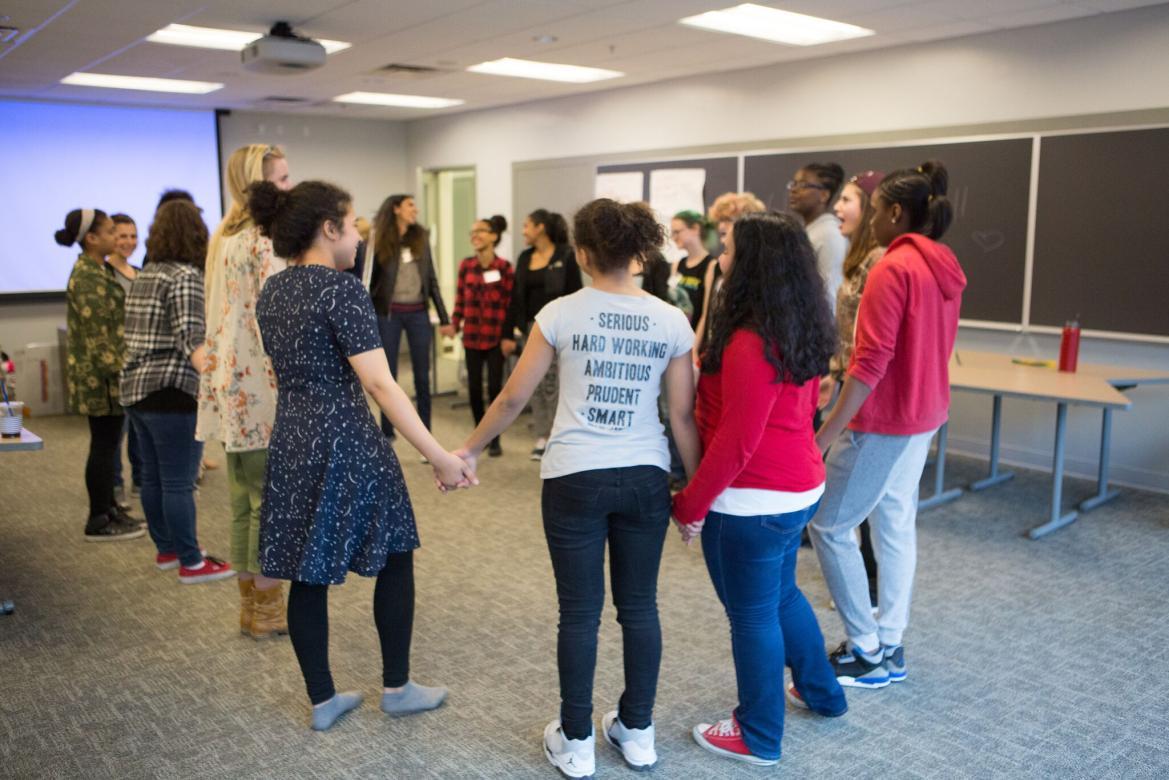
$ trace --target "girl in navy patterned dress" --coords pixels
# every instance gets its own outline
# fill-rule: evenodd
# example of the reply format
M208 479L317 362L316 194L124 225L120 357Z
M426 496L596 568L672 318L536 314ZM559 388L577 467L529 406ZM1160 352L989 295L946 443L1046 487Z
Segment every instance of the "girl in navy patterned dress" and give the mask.
M279 385L277 414L270 444L260 532L260 563L263 576L292 580L287 608L289 632L313 707L312 727L322 731L362 701L359 692L336 693L328 667L327 586L344 582L348 571L377 578L373 610L383 656L383 711L397 716L435 708L445 700L446 689L422 687L409 680L409 658L414 602L412 552L419 544L414 515L398 460L369 411L361 388L367 390L405 438L433 463L436 479L444 486L466 486L474 482L473 472L458 458L444 450L423 425L409 400L390 374L371 301L357 278L340 272L352 266L358 241L350 195L332 185L310 180L285 193L265 181L249 190L249 210L264 234L272 239L278 255L289 259L289 269L268 281L257 303L257 321Z

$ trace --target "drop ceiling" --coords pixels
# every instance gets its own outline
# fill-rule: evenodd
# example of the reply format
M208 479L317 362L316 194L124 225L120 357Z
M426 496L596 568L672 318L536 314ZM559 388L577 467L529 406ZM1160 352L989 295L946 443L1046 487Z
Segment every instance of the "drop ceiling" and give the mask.
M404 120L790 61L950 38L1089 16L1161 3L1138 0L788 0L763 4L872 28L875 36L810 47L794 47L678 26L681 17L737 4L732 0L274 0L6 0L0 7L0 24L18 28L21 34L0 46L0 97L195 108L253 109ZM146 36L171 23L264 32L279 19L289 21L301 34L353 43L317 70L293 75L263 75L244 71L235 52L181 47L147 42ZM623 78L583 85L546 82L467 73L466 66L505 56L620 70ZM206 95L171 95L62 85L59 80L76 71L220 82L226 87ZM354 91L405 93L463 100L463 105L438 111L339 104L332 97ZM392 63L438 69L421 75L386 73L380 69Z

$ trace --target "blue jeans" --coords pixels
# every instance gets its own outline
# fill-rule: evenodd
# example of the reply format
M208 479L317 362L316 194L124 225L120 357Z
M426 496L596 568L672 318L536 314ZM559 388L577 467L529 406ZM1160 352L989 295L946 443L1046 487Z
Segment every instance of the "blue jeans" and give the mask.
M127 453L131 467L132 484L141 488L141 458L139 450L137 437L127 414L124 419L123 429L118 442L118 455L115 461L114 484L119 487L124 486L123 467L121 453L122 439L125 438L127 443Z
M401 337L404 331L407 339L411 360L415 393L415 403L418 414L428 430L431 422L430 371L430 354L433 332L428 313L425 309L417 312L396 313L389 317L378 317L379 330L392 375L397 380ZM383 413L381 419L381 428L386 437L394 436L393 426Z
M847 710L847 701L826 656L824 640L813 610L796 584L796 565L802 530L818 508L818 503L806 509L786 514L746 517L709 512L701 537L705 561L716 591L727 612L730 623L739 702L735 715L747 746L755 756L768 759L780 758L784 719L784 664L791 666L794 685L813 712L836 716Z
M193 413L141 412L130 406L127 410L138 437L142 462L141 499L149 531L159 553L177 555L183 566L195 566L202 560L196 533L196 513L194 497L194 481L202 448L194 437L197 414Z
M619 703L619 716L626 727L640 729L651 724L662 650L661 632L656 600L657 577L671 508L666 472L651 465L580 472L544 481L542 495L543 522L555 577L560 614L557 649L561 698L561 720L564 733L570 739L587 738L592 732L592 701L600 619L605 597L605 548L608 541L611 584L618 622L622 626L625 688Z

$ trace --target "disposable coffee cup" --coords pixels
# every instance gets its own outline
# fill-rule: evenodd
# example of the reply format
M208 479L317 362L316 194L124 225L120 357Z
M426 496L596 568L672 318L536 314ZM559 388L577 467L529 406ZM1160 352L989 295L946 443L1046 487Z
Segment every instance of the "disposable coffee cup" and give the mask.
M22 429L24 406L23 402L17 401L6 403L0 400L0 438L20 438Z

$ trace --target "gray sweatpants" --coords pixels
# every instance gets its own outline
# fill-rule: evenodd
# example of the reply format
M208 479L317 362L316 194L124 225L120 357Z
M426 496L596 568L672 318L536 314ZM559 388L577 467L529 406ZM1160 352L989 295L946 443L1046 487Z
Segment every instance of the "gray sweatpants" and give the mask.
M918 487L934 431L908 436L892 436L846 430L832 446L826 462L826 489L819 509L808 528L824 575L849 639L862 649L871 650L879 644L899 645L908 622L916 562L916 522ZM855 531L866 516L870 522L874 551L878 564L878 618L872 616L868 590L868 582Z

